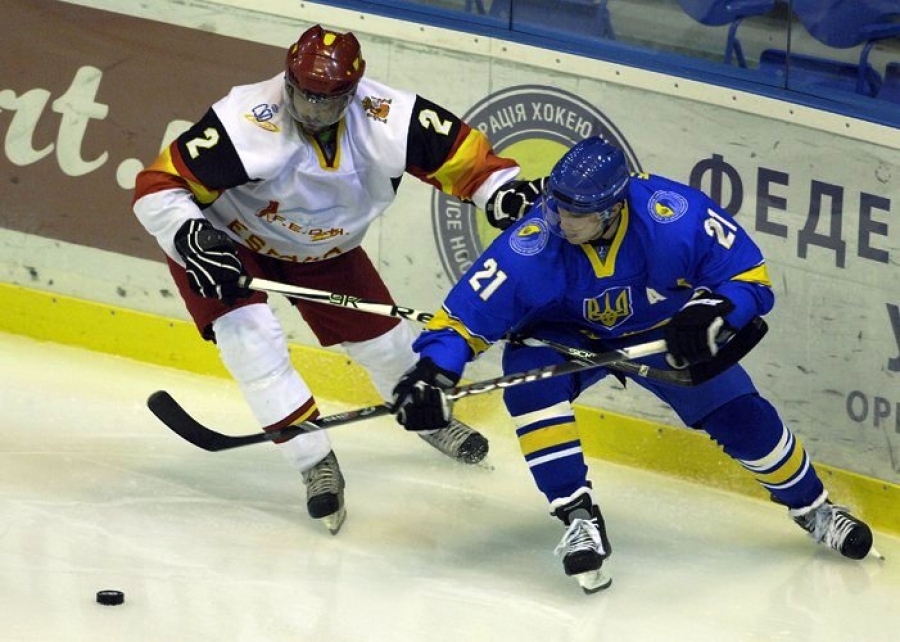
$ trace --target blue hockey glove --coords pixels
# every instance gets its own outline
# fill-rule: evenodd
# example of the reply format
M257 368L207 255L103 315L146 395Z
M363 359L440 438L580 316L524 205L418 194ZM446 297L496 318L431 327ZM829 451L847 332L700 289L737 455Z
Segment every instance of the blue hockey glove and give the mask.
M445 428L449 425L452 414L452 401L444 394L444 390L453 386L460 379L454 372L438 367L430 358L424 357L403 375L393 390L392 410L395 414L398 422L409 431L421 431Z
M542 194L546 178L542 177L531 181L521 180L510 181L501 186L489 199L486 206L486 213L488 221L493 227L503 230L507 228L524 215L535 200Z
M725 320L725 316L733 310L735 306L730 300L723 296L705 291L699 292L679 310L664 329L664 336L668 351L666 359L673 368L680 369L708 360L715 356L721 346L736 330Z
M183 224L176 234L174 240L175 247L185 261L191 289L202 297L220 299L230 303L237 298L248 296L250 292L238 286L238 278L243 274L243 267L237 255L235 245L225 233L215 229L206 219L190 219Z

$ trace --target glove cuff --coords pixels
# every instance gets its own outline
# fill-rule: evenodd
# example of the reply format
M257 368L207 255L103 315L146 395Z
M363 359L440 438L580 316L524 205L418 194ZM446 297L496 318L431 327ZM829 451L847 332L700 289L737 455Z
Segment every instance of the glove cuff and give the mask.
M197 234L203 230L214 229L210 223L205 219L200 219L192 218L187 220L179 227L174 236L173 241L175 248L183 258L195 252L191 249L189 238Z
M445 369L439 366L429 357L423 357L419 362L418 367L419 371L418 374L420 380L434 386L445 390L451 388L457 384L461 376L452 370Z

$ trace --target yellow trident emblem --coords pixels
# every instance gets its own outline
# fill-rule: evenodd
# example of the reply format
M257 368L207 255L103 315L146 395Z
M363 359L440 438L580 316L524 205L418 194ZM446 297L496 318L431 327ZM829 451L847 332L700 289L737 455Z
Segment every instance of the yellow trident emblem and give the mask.
M631 316L632 312L628 289L623 289L617 294L608 291L599 297L585 300L584 308L585 318L592 322L598 322L609 329Z

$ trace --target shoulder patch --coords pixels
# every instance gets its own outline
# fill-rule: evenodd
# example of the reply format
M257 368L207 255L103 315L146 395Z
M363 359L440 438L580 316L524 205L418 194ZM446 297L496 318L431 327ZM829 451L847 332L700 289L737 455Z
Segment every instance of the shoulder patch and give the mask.
M381 98L372 96L368 96L362 99L362 105L367 117L380 122L387 122L391 107L392 99Z
M670 191L660 190L653 193L648 202L648 212L653 219L661 223L670 223L675 221L682 217L687 211L688 207L688 201L683 195Z
M549 237L549 230L545 221L541 218L533 218L513 232L509 238L509 244L511 249L516 253L527 256L537 254L546 247Z
M265 103L254 106L249 114L245 114L245 118L252 123L270 132L277 132L281 130L272 120L279 109L278 105L274 104L268 104Z

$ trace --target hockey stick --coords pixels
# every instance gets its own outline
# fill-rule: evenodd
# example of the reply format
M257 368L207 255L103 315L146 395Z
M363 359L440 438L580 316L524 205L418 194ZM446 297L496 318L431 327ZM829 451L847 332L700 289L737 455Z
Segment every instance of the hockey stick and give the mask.
M607 366L607 368L619 373L656 380L684 387L694 386L698 383L691 375L690 370L666 370L639 363L619 361ZM527 337L511 337L507 340L512 344L533 347L548 347L576 362L587 362L599 354L595 352L569 346L547 339ZM625 379L621 379L623 386Z
M695 386L710 380L722 373L737 363L755 347L768 331L768 326L762 317L754 317L751 321L732 336L719 350L713 359L695 364L683 370L666 370L654 368L643 364L626 361L617 362L608 368L627 374L632 374L681 386ZM510 341L523 345L549 347L576 360L592 360L598 353L571 347L548 339L514 338Z
M428 323L434 316L430 313L415 309L389 304L385 304L354 296L323 291L286 284L264 279L242 276L239 280L239 285L246 289L279 294L304 301L315 302L396 318L411 320L423 324ZM657 380L679 386L692 386L698 383L688 370L666 370L628 362L609 363L608 368L625 374ZM570 358L577 359L591 359L596 353L568 346L547 340L532 338L526 339L512 338L512 342L533 346L543 344Z
M303 433L326 429L368 418L388 414L392 410L386 405L370 406L332 415L271 431L235 437L219 433L198 422L166 391L157 391L148 398L147 405L154 415L178 435L196 446L209 451L218 451L268 441L287 439ZM571 361L499 377L456 387L446 391L447 397L453 400L598 367L623 360L630 360L666 352L665 341L659 340L598 354L589 360Z
M756 317L722 347L714 359L694 365L684 370L670 370L624 361L607 364L606 368L625 374L685 387L698 385L715 377L734 365L750 352L766 334L768 327L762 318ZM354 296L323 291L280 283L273 281L245 276L239 279L239 284L246 289L282 294L287 297L342 307L385 316L410 320L425 324L434 317L431 313L411 308L377 302ZM533 338L507 337L508 341L525 345L549 347L572 359L591 359L599 353L568 346L547 339Z
M349 295L334 293L296 286L258 278L243 276L238 279L239 286L246 289L264 292L281 294L287 297L297 299L353 309L385 316L410 320L423 324L427 323L433 318L433 314L424 311L387 304Z
M198 447L212 452L264 442L290 438L302 433L322 430L368 418L390 414L390 409L385 405L370 406L322 417L314 420L272 431L242 436L230 436L213 431L197 421L166 391L156 391L148 398L147 405L154 415L168 427L184 439Z

